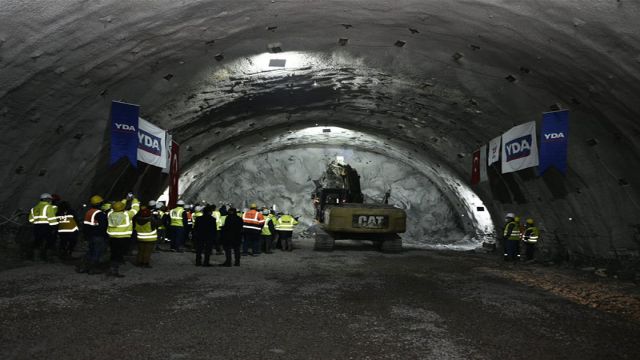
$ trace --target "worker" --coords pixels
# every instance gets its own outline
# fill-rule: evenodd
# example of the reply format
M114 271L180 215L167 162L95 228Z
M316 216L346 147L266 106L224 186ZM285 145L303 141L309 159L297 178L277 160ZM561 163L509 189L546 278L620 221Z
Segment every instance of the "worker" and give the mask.
M195 262L196 266L203 266L207 267L211 266L210 261L210 256L214 245L217 239L217 225L216 220L212 215L213 208L210 206L206 206L201 211L201 215L197 217L194 217L193 238L196 252L196 260ZM201 207L200 204L197 208Z
M275 216L271 214L268 208L263 208L262 213L265 219L265 223L261 231L262 243L265 254L272 254L273 240L275 232L276 234L275 224L274 219L275 221Z
M111 267L109 275L116 277L125 277L118 272L120 264L124 262L124 256L127 252L130 239L133 233L133 218L136 213L136 211L132 209L127 210L124 202L120 201L113 204L112 211L108 215L108 222L107 233L109 237L109 242L111 254Z
M82 273L95 274L99 273L98 267L105 250L107 234L106 233L108 225L107 213L101 209L108 207L103 204L108 204L110 211L110 204L104 201L102 197L98 195L94 195L90 199L91 208L85 213L83 230L85 239L89 245L83 263L76 271Z
M41 260L48 260L49 254L55 247L55 234L58 224L58 219L56 215L57 207L52 204L52 196L48 193L43 193L40 197L38 204L30 210L28 221L33 225L34 241L28 252L27 257L31 259L35 250L39 251Z
M205 206L200 205L196 205L193 212L191 216L191 222L194 227L195 225L195 223L199 217L203 216L204 213L203 212Z
M185 228L188 222L187 214L184 208L185 204L184 200L178 200L175 207L169 213L170 218L171 240L171 251L183 252L183 249L185 241Z
M76 216L68 202L62 201L59 205L57 214L58 220L58 235L60 239L59 250L59 257L62 259L71 259L74 250L78 240L79 230L77 223Z
M164 213L162 209L163 203L159 201L157 202L152 199L149 203L149 208L151 209L152 217L153 221L156 223L157 227L156 231L157 237L155 244L155 250L160 250L160 245L163 243L166 236L166 227L163 221Z
M240 249L242 241L243 225L243 220L237 216L237 209L230 207L221 230L221 240L224 250L226 259L224 263L219 265L222 266L231 267L231 252L233 251L235 261L234 266L240 266Z
M527 218L525 229L523 233L523 240L525 244L525 259L530 262L534 259L535 248L537 243L539 239L539 229L535 225L535 221L531 218Z
M249 210L244 213L242 217L243 223L243 233L244 237L243 250L243 255L249 255L248 250L250 246L252 250L251 256L256 256L260 254L261 231L264 225L265 221L263 214L257 210L257 204L252 203Z
M279 218L276 224L276 229L278 233L279 238L281 242L283 251L292 251L293 249L292 237L294 226L298 224L297 219L292 216L287 212L283 210L283 215Z
M140 212L140 202L135 196L133 192L129 192L126 196L127 197L121 201L126 204L125 205L125 210L133 210L135 215L139 210Z
M219 211L214 204L212 207L212 215L216 220L217 232L216 239L217 239L214 245L216 250L216 255L222 255L223 253L222 245L220 239L220 232L223 224L227 214L226 209L223 204L224 210L224 218L223 218L222 207Z
M519 217L517 217L512 213L508 213L505 217L505 224L503 232L504 258L505 261L515 260L515 259L519 258L519 243L521 234L520 230Z
M158 240L157 230L158 224L158 220L153 215L152 211L148 208L143 208L140 212L135 215L134 225L137 241L137 252L136 265L145 268L151 268L150 259L152 253Z

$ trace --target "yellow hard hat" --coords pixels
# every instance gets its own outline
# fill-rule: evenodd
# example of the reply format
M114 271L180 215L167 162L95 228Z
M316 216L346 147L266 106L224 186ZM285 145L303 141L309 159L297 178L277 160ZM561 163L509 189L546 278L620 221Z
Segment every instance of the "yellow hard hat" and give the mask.
M526 223L532 225L530 224L534 224L534 220L532 218L528 218L526 221Z
M250 206L251 209L257 209L257 204L255 203L251 203Z
M95 195L91 197L90 200L91 205L97 205L103 202L104 200L101 196L97 195Z
M514 219L515 222L518 222L522 219L518 216L516 216Z
M101 210L104 211L109 211L111 208L111 203L107 202L106 202L101 206Z
M114 203L112 207L114 211L119 212L124 210L126 206L124 202L119 201L115 203Z

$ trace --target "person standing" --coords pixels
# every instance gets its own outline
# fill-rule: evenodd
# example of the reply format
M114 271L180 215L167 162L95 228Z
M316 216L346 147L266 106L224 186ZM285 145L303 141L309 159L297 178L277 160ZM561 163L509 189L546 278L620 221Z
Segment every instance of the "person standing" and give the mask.
M505 216L505 221L506 223L503 230L504 259L506 261L514 260L519 258L519 242L521 238L520 227L520 223L515 219L519 219L512 213L510 213Z
M106 246L107 231L108 223L107 214L100 209L104 206L104 201L102 197L98 195L94 195L90 199L91 208L85 213L83 231L85 239L89 245L85 257L83 265L76 270L80 273L94 274L98 273L98 267Z
M112 211L108 215L108 222L107 233L109 237L109 241L111 254L111 269L109 275L116 277L123 277L125 276L119 273L119 268L122 263L124 263L124 256L127 252L130 239L133 233L133 224L132 217L136 214L135 210L126 210L125 207L126 207L125 203L120 201L113 204Z
M149 204L152 214L153 221L157 224L157 240L155 244L155 250L160 250L160 246L164 241L166 237L166 227L164 223L164 219L163 202L156 202L152 200ZM152 201L154 204L152 207Z
M270 213L269 209L263 209L262 213L265 218L265 223L261 231L262 242L264 248L265 254L272 254L273 238L276 231L275 228L274 219L275 217Z
M68 202L62 201L59 206L57 214L58 220L58 235L60 239L59 250L59 255L61 259L70 259L78 241L79 229L77 225L76 216Z
M32 259L34 250L39 250L41 260L48 260L48 253L55 248L56 232L58 224L58 219L56 215L57 211L57 207L52 204L52 197L49 193L45 193L40 196L40 200L37 205L30 210L28 221L33 224L34 240L33 245L27 257Z
M257 204L252 203L249 210L244 213L242 217L244 238L243 255L248 255L248 248L251 247L252 251L251 255L256 256L260 254L260 242L261 238L260 234L265 222L263 214L257 210Z
M216 219L217 231L216 239L217 239L214 245L216 250L216 255L220 255L223 254L222 247L220 240L220 233L223 223L223 215L221 210L217 210L215 205L211 205L213 211L212 212L212 216ZM226 219L226 208L224 208L224 216Z
M526 226L523 235L523 240L525 244L525 259L528 261L532 261L534 258L534 256L536 245L539 239L539 229L535 225L535 221L531 218L526 219Z
M193 226L193 237L196 254L196 266L203 266L207 267L211 266L210 259L212 249L217 239L217 224L216 220L212 215L212 206L206 206L202 211L201 215L193 218L194 225ZM204 262L203 259L203 254L204 256Z
M231 254L232 250L235 259L234 266L240 266L240 247L242 242L243 222L241 218L237 216L236 209L232 208L227 209L229 210L221 230L221 240L224 250L226 259L224 263L219 265L222 266L231 267Z
M183 249L185 241L185 228L188 222L187 214L184 208L185 202L182 200L177 200L176 207L169 212L170 219L171 239L171 250L174 251L183 252Z
M278 235L281 242L283 251L292 251L293 249L292 236L294 228L298 223L296 219L287 212L285 211L281 217L279 218L276 227L277 232L278 230Z
M156 243L158 239L157 228L158 221L153 216L151 210L144 208L135 216L135 229L137 240L137 244L138 248L136 265L142 267L151 268L150 261L151 254L152 254Z

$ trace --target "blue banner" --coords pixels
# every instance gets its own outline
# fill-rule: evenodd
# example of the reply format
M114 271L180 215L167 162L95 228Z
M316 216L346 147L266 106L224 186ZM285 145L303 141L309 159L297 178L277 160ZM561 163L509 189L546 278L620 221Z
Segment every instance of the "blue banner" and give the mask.
M569 125L569 110L543 113L543 119L540 138L540 158L539 171L541 175L552 166L561 172L566 175L567 169L567 152Z
M111 148L110 165L114 164L123 157L128 158L133 167L137 167L138 131L139 106L120 102L112 101L111 114Z

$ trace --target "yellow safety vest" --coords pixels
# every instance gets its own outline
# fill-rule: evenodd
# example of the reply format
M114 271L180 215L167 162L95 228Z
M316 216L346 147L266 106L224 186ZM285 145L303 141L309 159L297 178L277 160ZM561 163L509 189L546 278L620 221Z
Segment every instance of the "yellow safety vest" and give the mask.
M155 210L151 213L157 218L159 223L158 228L159 229L163 230L166 229L163 221L164 213L162 210Z
M265 222L263 227L261 231L261 235L269 236L272 235L271 231L269 227L269 223L273 221L272 217L271 216L267 216L266 218L265 216Z
M58 232L61 233L70 233L79 231L79 229L73 215L67 214L68 215L63 215L58 217Z
M114 211L108 214L108 222L107 233L110 237L115 238L127 238L132 236L133 230L133 225L131 219L135 213L135 211L122 211L116 212Z
M212 216L216 219L216 224L218 232L220 230L221 230L222 225L221 224L221 213L217 210L216 210L212 212Z
M135 226L138 241L147 242L157 241L157 230L153 229L150 221L143 225L136 223Z
M221 230L226 221L227 215L223 215L225 216L220 216L220 221L217 225L218 230Z
M203 213L199 211L198 212L194 212L192 216L192 221L194 225L195 225L197 218L203 216Z
M40 201L35 207L31 209L28 219L30 223L35 224L45 224L53 226L58 225L58 219L56 215L57 207L45 201Z
M170 211L170 226L180 227L184 227L183 218L183 212L185 211L183 207L176 207Z
M298 223L291 215L284 215L279 218L277 223L276 224L276 230L281 231L293 231L295 225L299 224Z
M508 231L509 225L514 224L512 232L511 230L511 234L508 238L508 240L520 240L521 236L519 224L514 221L510 222L511 223L506 224L504 230L503 235L505 238L508 234Z
M526 229L523 235L523 240L528 243L537 243L539 239L539 230L536 226L531 226Z

